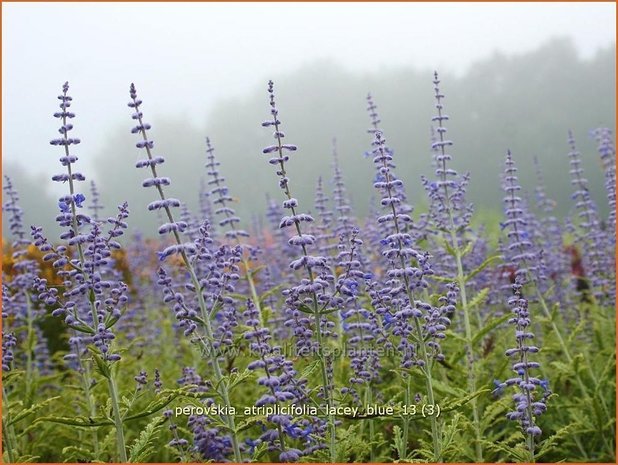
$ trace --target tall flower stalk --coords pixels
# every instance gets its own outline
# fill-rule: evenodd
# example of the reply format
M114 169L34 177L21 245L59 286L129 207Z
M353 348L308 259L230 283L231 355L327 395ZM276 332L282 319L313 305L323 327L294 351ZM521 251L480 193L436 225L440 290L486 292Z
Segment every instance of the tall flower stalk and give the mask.
M513 276L516 283L521 284L538 302L556 337L566 360L569 365L573 365L574 358L552 313L541 290L540 280L544 279L543 273L542 256L531 241L531 236L526 230L528 225L522 203L522 199L518 194L521 190L516 173L517 169L510 150L509 150L506 157L504 183L505 196L504 200L506 216L503 226L507 231L509 242L505 255L505 262L516 270ZM581 393L585 398L592 402L597 402L591 398L590 393L579 372L575 371L574 376ZM604 399L601 395L599 401L604 414L611 422L612 416ZM589 363L587 364L588 372L596 390L600 384ZM572 146L572 159L577 157L578 155ZM577 171L576 167L571 169ZM603 441L608 446L607 441Z
M526 438L526 445L530 454L529 461L535 462L535 442L534 438L541 435L541 430L536 424L535 418L546 411L545 400L534 402L534 390L543 384L541 380L532 376L531 370L540 368L540 364L531 360L531 354L539 353L540 348L527 342L535 337L530 328L532 322L528 308L528 299L523 296L524 286L528 284L538 290L542 276L541 255L535 248L528 230L529 225L522 199L518 194L521 190L516 174L517 170L509 150L507 154L503 188L505 192L504 204L505 218L503 224L507 237L504 258L505 263L514 270L514 282L511 286L512 295L508 297L507 302L513 313L513 317L509 321L515 328L516 346L507 350L505 356L516 358L511 368L518 375L505 381L499 387L516 386L519 391L512 397L516 404L516 410L507 414L507 418L518 421Z
M471 319L471 311L469 307L466 284L467 279L463 260L465 251L471 240L465 235L468 229L472 211L471 205L467 204L465 198L465 192L468 181L467 176L459 177L456 171L448 166L453 157L447 152L447 148L452 146L453 142L446 138L447 129L443 123L449 120L449 116L443 113L444 107L443 100L445 96L440 90L438 73L434 71L434 94L436 115L432 117L432 122L436 124L435 131L436 136L431 148L435 152L434 161L436 165L435 173L438 178L435 182L424 181L431 202L430 215L435 231L440 239L448 244L449 253L454 259L456 267L456 274L455 278L458 287L464 323L466 350L468 392L476 392L477 386L477 379L475 367L475 348L473 344L473 331ZM475 458L478 463L483 461L482 439L481 435L480 414L477 397L474 397L471 401L475 434Z
M143 187L155 187L160 198L149 205L150 210L163 210L168 222L159 228L162 233L171 233L175 244L166 248L160 255L161 259L173 254L179 254L190 277L191 284L197 297L200 316L199 322L204 332L203 343L214 373L214 383L226 409L230 413L232 405L230 398L228 381L224 377L217 351L214 331L211 324L212 316L206 302L202 291L203 284L198 277L194 264L190 259L188 254L195 253L195 245L191 243L184 243L180 235L186 228L186 223L175 221L172 209L180 206L180 202L176 199L166 197L163 187L170 185L171 181L166 177L159 177L156 167L164 162L164 157L153 155L154 142L148 138L148 131L152 126L143 121L143 114L140 108L143 101L138 99L135 86L131 83L130 90L130 101L127 105L133 109L132 119L138 123L131 132L142 137L135 147L146 151L146 158L137 162L135 167L149 169L152 176L143 182ZM223 419L230 431L234 458L236 462L241 462L242 458L233 415L223 415Z
M444 331L450 321L445 315L446 307L438 309L418 298L428 286L425 277L434 273L429 264L429 255L412 248L412 236L405 231L405 224L412 221L410 216L399 211L398 207L403 201L397 194L403 191L403 182L392 176L393 158L380 131L375 131L372 151L379 180L373 184L382 196L380 203L388 213L378 218L378 223L389 223L389 227L383 229L390 232L382 241L383 249L382 254L388 265L385 284L380 293L387 302L387 306L381 310L382 317L394 321L393 334L400 338L398 348L401 354L401 367L408 372L406 379L405 401L408 405L412 400L411 383L411 369L417 367L425 379L428 404L435 405L435 398L433 380L433 368L435 360L444 360L439 341L445 337ZM433 445L433 461L442 461L441 434L436 416L432 414L430 419ZM406 415L403 430L405 442L402 459L406 458L410 419Z
M297 150L297 146L283 143L284 134L281 130L281 122L279 118L279 112L276 106L273 81L269 81L268 89L271 119L263 122L262 127L271 127L274 131L273 136L276 143L263 149L263 153L275 155L269 159L269 163L277 168L276 174L279 178L279 186L285 197L283 207L291 212L291 215L282 217L280 228L292 227L297 234L289 239L289 244L300 248L302 255L290 263L290 268L297 270L302 268L306 271L307 277L301 284L287 291L289 305L297 309L306 307L309 303L309 312L313 317L313 329L316 339L316 351L319 362L322 379L322 395L326 403L330 437L329 444L330 457L331 461L335 462L335 445L336 439L335 420L330 408L334 405L332 385L329 373L328 362L325 355L324 326L325 311L331 300L324 293L329 283L316 274L316 270L327 268L327 261L325 257L309 255L308 247L315 244L315 237L308 234L303 234L303 223L315 221L309 214L298 213L299 203L292 195L286 168L286 163L289 159L289 153Z
M68 327L78 333L87 346L99 372L106 378L116 437L117 457L120 462L127 462L127 457L122 418L120 409L115 366L121 358L111 343L116 338L111 329L119 319L127 301L127 286L116 278L110 267L112 250L119 249L121 245L114 239L122 235L127 226L124 221L128 216L128 207L126 203L120 206L117 217L108 219L111 228L105 233L101 223L80 212L86 197L77 191L75 183L86 180L82 174L73 169L78 157L71 153L70 147L79 144L81 140L68 136L74 126L68 121L76 116L69 109L73 98L68 95L69 86L66 82L59 97L61 111L54 114L62 123L59 129L61 137L50 141L52 145L63 147L64 153L60 161L66 172L53 176L52 181L68 183L69 194L60 198L58 205L61 213L55 218L61 227L66 228L60 237L67 245L53 247L43 235L42 228L32 227L32 235L35 246L47 254L42 258L52 263L59 277L63 279L64 292L60 295L57 288L48 286L46 280L37 278L34 285L39 293L38 298L47 305L54 307L52 316L63 316ZM86 395L91 415L95 412L94 405L90 397L90 374L86 370L84 381ZM76 258L70 256L71 246L77 251ZM97 452L97 438L94 434L95 456Z

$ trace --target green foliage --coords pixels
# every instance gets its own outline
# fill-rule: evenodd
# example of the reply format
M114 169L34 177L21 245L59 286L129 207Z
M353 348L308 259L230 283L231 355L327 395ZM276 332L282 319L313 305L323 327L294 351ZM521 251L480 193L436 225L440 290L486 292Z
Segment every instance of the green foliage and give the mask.
M157 449L159 436L165 419L161 417L154 417L141 432L139 436L130 447L129 462L138 463L147 462L150 457L155 453Z
M351 426L340 435L337 437L336 456L336 463L362 462L367 462L369 457L371 446L359 433L361 425L357 424Z
M545 462L573 461L610 462L614 443L611 433L615 427L615 326L612 312L584 302L578 308L569 309L570 314L584 315L572 324L565 321L569 316L560 308L551 320L570 331L564 331L574 357L570 364L563 356L547 320L539 320L542 350L537 357L554 393L548 400L548 412L539 419L543 434L536 444L534 460ZM443 344L444 353L450 355L444 365L435 365L434 389L440 410L439 425L442 459L447 462L470 462L475 460L474 427L471 416L471 403L475 400L481 414L479 426L484 460L490 462L532 460L518 426L504 417L513 407L509 389L499 396L492 380L510 377L510 364L503 351L510 346L511 328L504 324L509 315L489 317L473 334L473 345L478 348L475 370L479 381L476 392L467 392L463 345L464 339L452 328ZM97 411L93 417L83 396L83 384L78 373L66 370L52 376L37 376L31 406L24 407L24 372L16 369L3 377L9 402L4 411L5 425L13 431L14 459L24 462L83 461L110 461L116 454L111 407L107 400L104 372L95 372L91 395ZM216 398L216 384L201 392L190 392L190 388L172 388L179 375L177 367L196 363L190 345L163 343L151 350L167 354L163 357L149 357L132 350L126 351L117 370L123 420L131 462L201 460L196 456L165 446L173 437L162 415L163 410L186 406L203 406L203 399ZM391 402L396 414L392 416L364 417L340 417L336 441L336 457L339 462L371 460L408 462L432 460L432 451L428 419L419 414L409 418L409 437L404 439L401 413L405 389L400 378L409 373L398 368L396 362L385 359L380 405ZM244 369L225 372L223 379L232 394L232 405L250 405L255 398L257 374ZM150 387L137 393L133 377L124 373L152 372L159 369L166 388L155 394ZM236 432L241 438L256 438L267 419L261 415L245 417L237 413ZM317 360L299 358L295 363L300 377L310 379L310 385L319 385L320 367ZM277 457L261 443L250 457L255 461L275 461ZM172 417L180 437L191 440L186 415ZM339 386L347 380L349 365L343 358L334 376ZM487 289L470 298L471 307L487 306ZM243 348L236 355L235 366L244 367L251 355ZM414 374L411 380L412 392L423 392L425 382ZM215 415L210 418L211 426L227 432L227 424ZM337 394L337 402L343 405L355 405L351 396ZM576 373L583 379L586 393L582 394L575 380ZM369 440L369 420L374 422L375 436ZM328 456L321 452L310 460L328 460ZM164 328L161 337L169 338L174 336ZM96 354L89 354L96 367ZM535 303L530 310L537 311Z

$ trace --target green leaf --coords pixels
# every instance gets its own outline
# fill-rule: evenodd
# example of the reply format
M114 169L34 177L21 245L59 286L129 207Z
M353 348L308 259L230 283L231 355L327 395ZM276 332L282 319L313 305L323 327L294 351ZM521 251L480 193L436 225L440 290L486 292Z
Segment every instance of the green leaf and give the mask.
M129 453L130 452L128 461L132 463L140 463L147 462L150 457L156 452L156 445L155 443L161 430L161 426L165 421L165 417L157 416L151 420L141 432L139 436L130 447Z
M152 401L150 403L143 411L135 414L130 415L125 418L125 421L133 420L149 416L161 410L168 405L175 399L180 396L187 393L182 389L178 389L176 390L164 390Z
M364 438L360 430L361 426L360 423L338 433L335 449L335 463L350 463L353 457L360 462L364 462L363 458L369 458L370 450L370 443Z
M15 378L18 378L24 375L26 371L22 370L13 370L9 372L3 372L2 375L3 383L8 383L6 382L11 381Z
M455 398L459 398L465 396L466 392L462 389L454 386L450 383L443 382L438 379L433 379L433 386L435 391L447 396Z
M314 315L314 311L308 306L304 304L301 304L298 308L298 310L304 313Z
M489 288L484 288L475 295L468 303L468 309L474 308L484 303L487 298L488 295L490 290Z
M40 457L41 456L28 455L24 455L16 458L15 463L32 463L37 462Z
M443 456L450 453L456 453L457 451L458 442L456 438L457 434L461 431L460 420L462 419L462 415L458 413L455 413L450 423L445 423L442 433L441 444L441 448ZM450 461L456 461L454 460L447 460Z
M76 446L67 446L62 449L62 456L65 461L80 462L93 461L94 458L92 452L84 448Z
M474 335L471 342L471 347L476 347L481 339L491 331L501 324L507 321L511 316L510 314L506 314L499 318L493 319ZM452 365L456 364L466 353L466 347L462 347L450 360L449 358L449 364Z
M311 374L320 367L320 362L319 360L315 360L305 367L299 376L299 379L308 379Z
M56 400L62 398L59 396L48 398L37 403L26 409L22 410L11 417L10 421L7 422L7 426L10 426L31 415L35 413L45 407L52 402Z
M551 451L553 447L564 443L565 439L571 438L573 434L572 432L573 424L570 424L560 429L553 435L541 442L540 448L536 451L535 456L536 460L540 458L547 453Z
M247 379L253 375L253 372L247 369L242 372L236 372L231 374L229 378L229 383L228 388L230 391Z
M99 354L97 350L89 346L88 349L92 355L98 370L105 378L109 379L111 376L110 368L108 364Z
M339 309L337 308L331 308L333 309L324 310L318 313L321 315L327 315L339 311Z
M443 415L444 413L459 409L461 407L480 395L491 391L487 388L481 388L475 392L470 394L453 399L448 399L444 401L440 404L440 415Z
M482 271L483 270L490 264L495 261L499 260L502 258L500 256L496 255L497 256L492 256L488 258L480 265L474 270L468 274L465 278L466 283L467 282Z
M475 244L471 241L467 243L465 247L461 252L461 257L465 257L467 255L473 250L474 245Z
M237 433L245 430L249 428L255 424L259 422L265 422L266 420L266 416L257 416L249 418L243 421L236 427L236 431Z
M510 458L509 463L510 461L524 463L529 462L529 453L521 444L517 444L515 447L499 442L491 442L483 441L483 445L489 450L503 453L505 456ZM522 437L521 441L524 441L523 437L520 433L521 438Z
M213 319L217 314L222 307L222 306L221 302L217 301L213 306L209 313L210 320L211 319Z
M248 268L247 271L248 272L247 274L251 276L251 278L265 268L265 265L261 265L254 268Z
M261 294L259 298L262 303L269 297L274 294L278 294L279 292L284 286L285 285L281 284L273 287Z
M114 326L119 320L122 315L118 316L111 317L113 316L108 316L105 321L105 325L106 329L108 329ZM112 315L111 311L108 315Z
M393 444L392 448L396 451L400 460L405 459L404 454L405 448L405 442L403 436L403 431L399 425L393 425Z
M68 327L77 331L84 333L91 334L95 334L95 331L91 328L85 325L77 324L73 324L75 325L68 325Z
M71 426L86 427L90 427L109 426L114 424L112 421L104 417L95 417L93 418L77 416L72 417L46 416L46 417L37 418L36 422L48 422L67 425Z
M454 282L454 281L453 277L445 277L437 275L432 275L430 279L434 280L435 281L446 282L450 283Z

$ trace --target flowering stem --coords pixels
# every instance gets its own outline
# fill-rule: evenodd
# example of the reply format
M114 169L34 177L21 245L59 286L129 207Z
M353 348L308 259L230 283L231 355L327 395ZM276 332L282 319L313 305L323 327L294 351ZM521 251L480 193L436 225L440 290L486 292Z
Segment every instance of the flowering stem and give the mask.
M476 392L476 373L474 367L474 348L472 344L472 329L466 289L466 278L464 272L462 258L462 250L456 232L456 228L447 179L447 156L445 149L447 142L444 137L446 130L442 125L442 121L449 118L442 113L443 106L440 100L444 97L440 92L438 86L439 82L437 72L434 76L436 107L438 114L435 118L439 125L438 132L440 140L439 144L441 155L440 179L442 183L444 193L441 199L442 206L448 214L448 223L447 227L450 233L451 248L454 250L457 269L457 280L460 294L464 320L468 375L468 391L472 393ZM475 396L471 401L473 417L473 423L476 439L475 444L476 462L483 462L483 454L481 440L481 432L478 403Z
M312 291L313 312L318 356L322 375L323 391L324 397L327 403L328 415L328 420L330 432L330 456L331 462L335 462L336 456L335 451L336 447L336 430L334 417L331 413L331 407L334 403L331 388L328 377L328 372L325 358L323 350L323 344L321 328L321 323L322 313L320 309L316 292ZM279 122L275 112L272 124L275 128L275 132L277 144L276 149L279 156L279 167L278 174L282 181L281 186L288 200L293 200L286 176L287 174L285 169L284 158ZM310 265L306 267L310 283L314 285L314 274ZM299 237L302 237L302 232L299 221L294 221L294 225ZM307 249L305 244L301 244L302 252L304 257L308 257ZM293 216L296 217L296 209L292 204L290 208ZM272 105L274 105L274 98L271 91L271 97Z
M214 339L211 324L211 318L202 292L200 283L194 268L187 255L185 250L181 249L180 254L184 263L196 292L207 343L207 351L214 371L215 379L215 384L228 412L232 410L227 384L224 380L219 361L216 351L212 344ZM230 431L234 455L235 462L242 462L242 458L238 441L234 417L231 415L224 415L224 419ZM138 119L141 134L144 142L148 142L147 133L141 115ZM164 208L167 217L170 223L175 223L170 207L166 204ZM156 188L162 201L167 200L161 186L157 184ZM173 234L175 240L178 245L183 245L178 231L174 229ZM153 157L148 143L146 143L145 147L148 159L152 161ZM150 168L154 178L158 178L155 164L150 163ZM137 97L132 97L133 102L136 103ZM137 105L136 112L140 115Z
M425 343L422 332L420 317L413 317L416 334L416 341L420 349L420 353L423 364L422 371L425 376L428 401L433 406L435 401L433 389L433 383L431 370L432 364L427 352ZM403 247L401 236L401 230L398 219L398 214L394 204L391 200L390 204L396 235L397 233L397 245L400 253L398 254L402 270L406 268L406 264L402 253ZM440 440L438 433L438 428L436 416L432 414L430 418L434 451L434 461L441 461ZM384 148L381 143L378 147L378 149L382 157L382 167L385 173L387 199L393 199L393 193L390 186L393 180L389 168L384 152ZM408 275L404 273L403 277L407 296L410 306L414 305L414 297L410 287L410 283ZM410 396L409 387L409 378L406 390L406 396ZM404 441L407 442L408 438L406 434ZM378 132L378 138L382 139Z
M108 387L113 410L117 442L117 447L119 454L119 459L123 462L127 461L122 421L120 416L115 383L110 370L110 374L108 378ZM74 236L79 236L79 228L77 218L77 207L74 199L75 191L71 163L66 163L67 169L69 186L71 215L71 226ZM84 282L92 281L85 268L85 256L81 242L77 241L77 247L79 258L80 268L80 272L83 276ZM92 318L92 329L96 332L99 320L94 300L94 295L91 289L90 294L89 302ZM69 151L68 130L63 132L65 157L68 159L70 155ZM67 116L66 111L62 111L62 117L63 127L67 127ZM95 441L95 453L98 448L98 437ZM85 394L89 397L90 389L88 386ZM68 86L64 90L65 98L67 94ZM91 402L89 398L88 402L90 407ZM91 411L93 410L93 406L91 406Z
M554 320L541 290L537 284L535 278L530 272L527 260L524 257L522 262L526 270L526 280L534 284L535 293L545 316L550 323L552 329L569 364L573 364L573 358L568 346L565 341L560 330ZM576 371L575 377L582 393L586 398L591 399L588 391L580 375ZM591 364L587 364L589 374L595 385L595 388L598 388L599 383L591 368ZM610 420L613 418L609 411L604 398L600 397L601 404L606 414ZM509 200L511 204L511 208L515 208L516 202L514 191L511 191L511 197ZM519 235L520 233L518 229L517 223L513 223L513 228L514 232ZM519 251L522 256L524 255L524 251L520 245Z
M280 443L280 449L283 454L286 451L283 432L282 428L280 423L277 423L277 427ZM267 379L271 379L269 368L269 364L268 364L264 353L261 353L260 358L264 365L264 371L266 375ZM257 336L256 336L259 344L262 345L263 343L259 334L259 328L254 324L253 329ZM276 398L276 392L273 386L269 382L269 388L274 398Z
M522 246L518 246L519 253L522 257L522 265L525 269L525 281L534 285L534 292L540 304L545 316L550 323L552 329L558 341L564 355L569 365L573 365L573 358L560 330L554 320L536 279L532 274ZM579 373L575 371L574 375L582 395L588 400L595 402L591 397ZM515 190L511 188L509 201L512 209L517 208L517 199L515 195ZM612 417L602 396L599 396L603 409L611 422ZM615 452L608 443L605 434L601 431L603 440L611 455L615 456ZM597 389L599 384L593 372L590 364L588 364L588 371ZM518 228L517 222L513 222L513 231L518 238L521 234ZM513 187L513 180L511 180L511 186ZM508 156L510 160L510 151Z

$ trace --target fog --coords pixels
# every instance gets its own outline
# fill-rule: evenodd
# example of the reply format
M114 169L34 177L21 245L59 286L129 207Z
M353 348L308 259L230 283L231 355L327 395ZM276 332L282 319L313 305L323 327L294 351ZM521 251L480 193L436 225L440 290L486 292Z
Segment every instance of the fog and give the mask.
M440 70L453 124L454 153L466 156L457 168L472 170L472 191L480 201L497 193L501 158L508 147L528 162L538 154L551 182L554 171L560 169L553 193L559 200L568 195L566 130L573 129L592 160L596 160L587 131L599 125L615 127L615 4L611 3L457 3L262 4L258 3L20 4L3 4L3 148L3 172L13 177L27 210L26 222L50 223L35 211L37 205L48 214L64 187L42 182L60 170L58 149L48 144L57 134L58 121L52 117L62 83L70 81L76 116L74 134L83 141L75 150L81 172L98 183L109 214L124 195L129 200L137 222L148 225L148 214L142 210L150 195L139 187L140 174L133 166L138 154L130 133L132 123L127 105L129 82L136 82L158 149L167 156L175 188L193 208L197 203L197 189L203 172L204 136L213 138L232 190L242 200L241 211L246 215L260 210L265 190L276 192L273 175L259 151L268 141L268 132L258 126L267 113L266 80L276 79L287 132L299 146L300 191L306 205L311 203L313 186L319 173L329 180L330 140L336 135L351 192L360 211L366 208L371 167L361 156L369 146L364 98L368 90L375 93L388 139L403 158L402 177L416 184L421 173L430 174L429 136L433 69ZM587 161L594 190L601 196L602 175L596 161Z

